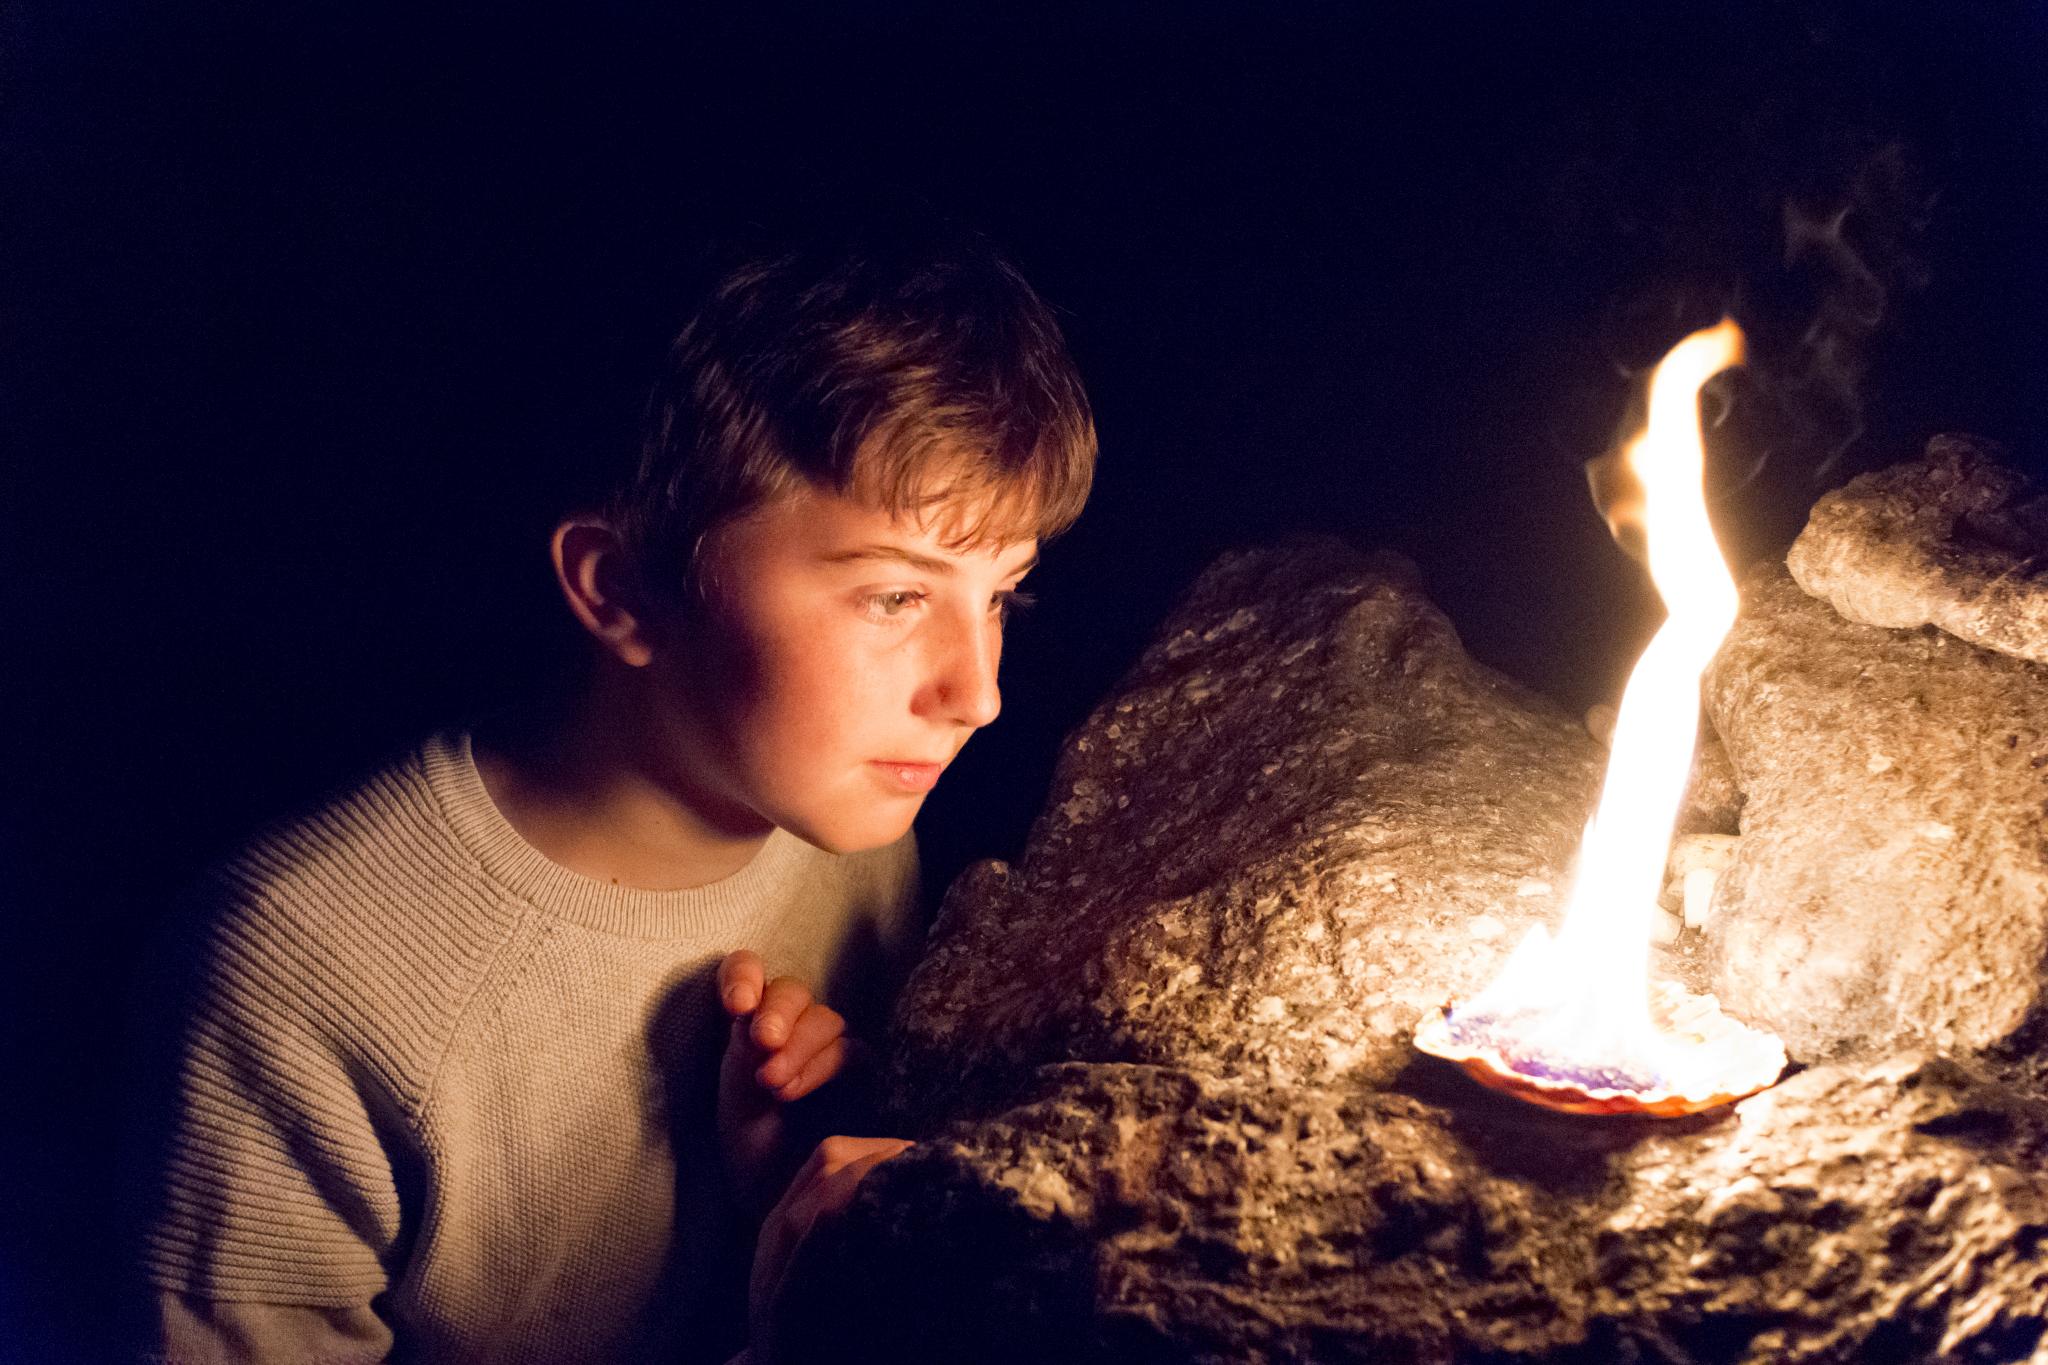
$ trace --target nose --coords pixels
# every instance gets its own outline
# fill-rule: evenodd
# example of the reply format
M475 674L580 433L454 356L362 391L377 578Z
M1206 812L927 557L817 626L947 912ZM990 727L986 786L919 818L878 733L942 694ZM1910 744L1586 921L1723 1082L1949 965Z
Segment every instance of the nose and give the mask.
M929 718L970 728L979 728L993 721L1001 709L997 676L1002 642L1000 625L993 617L963 620L943 636L930 663L930 669L918 711Z

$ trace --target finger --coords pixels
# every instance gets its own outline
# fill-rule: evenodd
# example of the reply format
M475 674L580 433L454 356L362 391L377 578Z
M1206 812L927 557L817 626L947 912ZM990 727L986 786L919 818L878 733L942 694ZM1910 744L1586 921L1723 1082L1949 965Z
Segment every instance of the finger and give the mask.
M809 1193L808 1200L813 1206L811 1220L841 1212L850 1202L867 1174L880 1164L897 1156L909 1143L870 1152L821 1180Z
M821 1140L791 1181L763 1224L761 1238L772 1245L777 1256L785 1256L802 1238L822 1208L821 1191L840 1173L863 1160L895 1155L909 1145L905 1140L889 1138L865 1138L837 1135Z
M784 976L769 982L765 988L753 1022L751 1037L758 1045L771 1049L778 1049L785 1043L796 1020L811 1003L812 997L809 988L796 978Z
M722 1004L729 1014L741 1015L751 1012L759 1005L763 993L764 969L761 958L750 950L739 950L725 956L717 971L717 986Z
M827 1151L863 1150L865 1154L813 1180L798 1179L775 1208L761 1231L750 1281L751 1318L757 1345L773 1338L773 1324L801 1245L812 1233L820 1219L839 1213L850 1203L862 1180L876 1166L910 1146L902 1140L840 1138L821 1143L813 1161L822 1160Z
M821 1214L843 1207L869 1169L913 1146L908 1140L837 1137L823 1140L764 1221L757 1249L777 1261L785 1261Z
M856 1161L876 1153L894 1155L912 1145L908 1140L890 1137L861 1137L834 1135L820 1141L804 1169L804 1175L813 1180L826 1178Z
M785 1102L793 1102L812 1092L838 1073L844 1064L847 1053L847 1040L842 1037L834 1039L802 1065L793 1077L776 1087L776 1095Z
M867 1149L863 1144L868 1140L836 1135L826 1137L818 1143L790 1181L781 1202L787 1203L799 1197L800 1190L865 1153Z
M837 1213L849 1203L864 1176L877 1165L899 1154L911 1144L893 1139L851 1139L863 1145L863 1153L798 1186L794 1184L776 1214L778 1247L787 1252L800 1242L819 1218Z
M758 1078L763 1085L777 1089L789 1082L822 1050L844 1034L845 1022L842 1016L822 1004L813 1003L797 1017L784 1043L760 1069Z
M905 1139L861 1138L835 1135L819 1143L762 1225L750 1280L750 1315L757 1345L772 1340L774 1315L799 1246L822 1214L845 1207L869 1170L913 1145Z
M770 1228L777 1229L777 1235L787 1237L793 1224L808 1225L816 1187L832 1174L864 1156L894 1145L901 1140L859 1138L835 1135L821 1140L791 1178L764 1223L762 1236L768 1236Z

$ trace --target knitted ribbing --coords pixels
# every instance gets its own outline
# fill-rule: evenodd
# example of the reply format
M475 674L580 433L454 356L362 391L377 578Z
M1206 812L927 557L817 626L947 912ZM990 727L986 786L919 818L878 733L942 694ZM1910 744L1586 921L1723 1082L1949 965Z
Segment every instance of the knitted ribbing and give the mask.
M300 815L274 825L206 876L183 959L186 984L172 1106L142 1263L154 1286L221 1304L374 1305L417 1359L550 1362L680 1359L705 1286L735 1283L709 1133L714 1065L726 1031L709 976L725 951L755 947L770 967L814 982L893 979L916 946L914 848L909 839L867 855L831 856L777 830L739 873L701 889L657 892L604 884L554 864L524 841L489 799L463 730L444 732Z

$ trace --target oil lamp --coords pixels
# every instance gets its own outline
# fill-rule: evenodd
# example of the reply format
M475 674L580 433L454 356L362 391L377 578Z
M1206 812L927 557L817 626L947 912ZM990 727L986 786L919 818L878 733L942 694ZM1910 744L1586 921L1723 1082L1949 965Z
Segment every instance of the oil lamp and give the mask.
M1742 359L1742 334L1730 320L1679 341L1650 379L1647 425L1625 448L1623 459L1640 488L1649 569L1668 615L1634 667L1622 696L1600 798L1580 847L1564 918L1555 935L1538 926L1515 948L1496 977L1472 999L1451 1002L1420 1021L1415 1046L1458 1065L1481 1083L1531 1102L1570 1112L1683 1115L1731 1102L1774 1083L1787 1061L1780 1040L1723 1014L1714 998L1651 979L1651 947L1660 885L1697 738L1700 677L1738 614L1738 594L1713 535L1704 493L1699 393L1709 378Z

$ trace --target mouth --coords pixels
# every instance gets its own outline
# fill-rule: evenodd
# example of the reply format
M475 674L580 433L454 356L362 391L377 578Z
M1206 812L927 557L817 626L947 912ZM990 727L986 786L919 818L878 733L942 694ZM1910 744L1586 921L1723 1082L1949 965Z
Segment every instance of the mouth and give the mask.
M874 760L868 765L881 774L884 780L896 790L907 793L923 793L932 790L945 766L945 763L896 760Z

